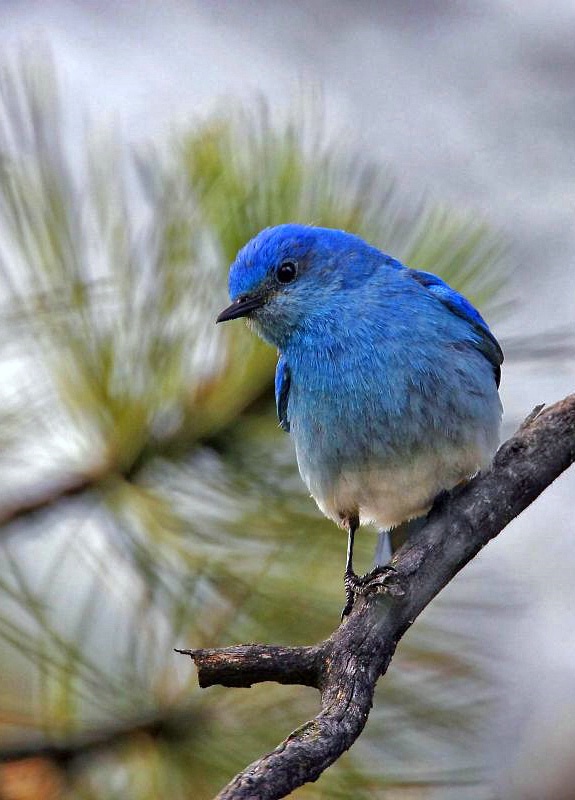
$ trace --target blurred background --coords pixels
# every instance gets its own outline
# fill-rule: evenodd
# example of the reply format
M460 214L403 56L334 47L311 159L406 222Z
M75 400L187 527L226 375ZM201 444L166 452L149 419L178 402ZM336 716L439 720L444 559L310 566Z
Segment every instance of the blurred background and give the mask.
M272 389L275 354L238 325L215 329L214 318L227 301L226 271L238 248L264 226L287 221L313 222L355 231L415 267L436 271L480 306L507 353L502 382L506 437L536 404L558 400L575 388L575 156L575 6L571 0L380 2L244 2L2 0L0 15L0 799L210 799L227 780L317 711L318 695L310 689L267 685L245 690L198 689L193 665L172 649L248 642L313 643L333 631L341 608L345 537L321 517L300 482L290 441L277 426ZM293 793L303 800L369 798L450 800L571 799L575 796L575 539L573 535L574 472L558 481L458 576L404 637L361 739L316 783ZM368 569L376 535L366 529L358 542L360 565Z

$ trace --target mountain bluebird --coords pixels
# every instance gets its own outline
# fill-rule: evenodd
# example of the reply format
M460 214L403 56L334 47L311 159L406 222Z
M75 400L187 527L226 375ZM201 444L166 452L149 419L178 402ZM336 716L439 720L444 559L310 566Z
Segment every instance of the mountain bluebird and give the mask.
M218 315L217 323L245 316L261 337L278 348L275 392L280 426L293 437L300 474L322 512L348 531L348 552L344 578L347 602L343 614L350 613L355 594L362 592L369 576L357 577L352 564L354 534L360 523L375 523L387 530L427 513L437 495L467 479L489 464L498 444L502 409L498 393L503 352L481 315L468 301L434 274L409 268L356 236L339 230L290 224L265 229L241 249L230 269L229 288L232 304Z

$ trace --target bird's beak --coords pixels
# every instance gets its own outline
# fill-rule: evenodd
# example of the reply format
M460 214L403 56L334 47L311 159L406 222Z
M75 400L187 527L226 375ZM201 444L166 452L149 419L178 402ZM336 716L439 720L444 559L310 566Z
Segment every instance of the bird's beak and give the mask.
M252 311L259 308L264 304L264 300L260 297L242 297L244 298L239 298L221 312L216 319L216 323L219 323L239 318L247 315Z

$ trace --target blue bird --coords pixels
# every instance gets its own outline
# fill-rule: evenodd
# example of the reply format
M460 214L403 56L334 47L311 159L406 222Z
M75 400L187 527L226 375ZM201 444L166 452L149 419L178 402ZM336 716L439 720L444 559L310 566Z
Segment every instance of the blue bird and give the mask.
M503 353L487 324L470 302L433 274L409 268L354 235L339 230L291 224L264 229L240 250L228 273L231 305L219 314L217 323L245 316L258 334L280 351L274 385L280 426L293 437L300 475L323 513L348 531L348 551L344 580L347 600L343 615L348 613L369 576L359 578L353 571L353 539L359 524L374 523L387 530L427 513L437 495L467 479L489 464L498 445L502 412L498 391Z

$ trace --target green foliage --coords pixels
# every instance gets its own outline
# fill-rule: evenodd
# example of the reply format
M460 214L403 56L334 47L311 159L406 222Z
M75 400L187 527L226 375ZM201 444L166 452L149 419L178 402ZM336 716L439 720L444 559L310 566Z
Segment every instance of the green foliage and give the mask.
M309 643L327 635L336 623L342 599L343 537L320 516L302 488L289 439L277 429L271 394L275 354L237 326L218 331L212 321L226 300L226 271L238 248L261 228L285 221L313 222L358 232L418 267L434 269L484 307L504 281L498 239L470 218L402 202L389 172L328 141L312 112L275 125L264 102L251 111L235 107L177 134L162 150L135 153L112 137L68 141L64 105L49 60L36 65L26 57L0 74L0 249L4 281L1 317L4 367L16 360L13 383L0 393L0 438L16 489L22 496L75 472L92 486L72 501L46 493L51 505L24 517L0 551L2 670L29 700L13 704L13 692L0 690L2 740L40 734L52 738L139 718L143 710L160 714L183 708L191 720L186 736L170 740L143 734L74 771L68 795L81 798L209 797L235 772L315 713L317 697L308 690L265 685L246 692L197 690L191 665L173 657L172 646L211 646L245 640ZM451 636L437 614L421 622L406 641L397 662L408 666L408 682L397 668L386 681L372 722L356 749L299 798L373 797L387 786L433 783L438 741L444 741L442 780L458 783L480 779L473 738L487 676L478 668L469 636ZM368 565L374 537L360 536L358 556ZM403 735L392 734L386 721L399 718ZM462 693L470 699L463 709L453 707ZM475 628L487 624L480 608Z

